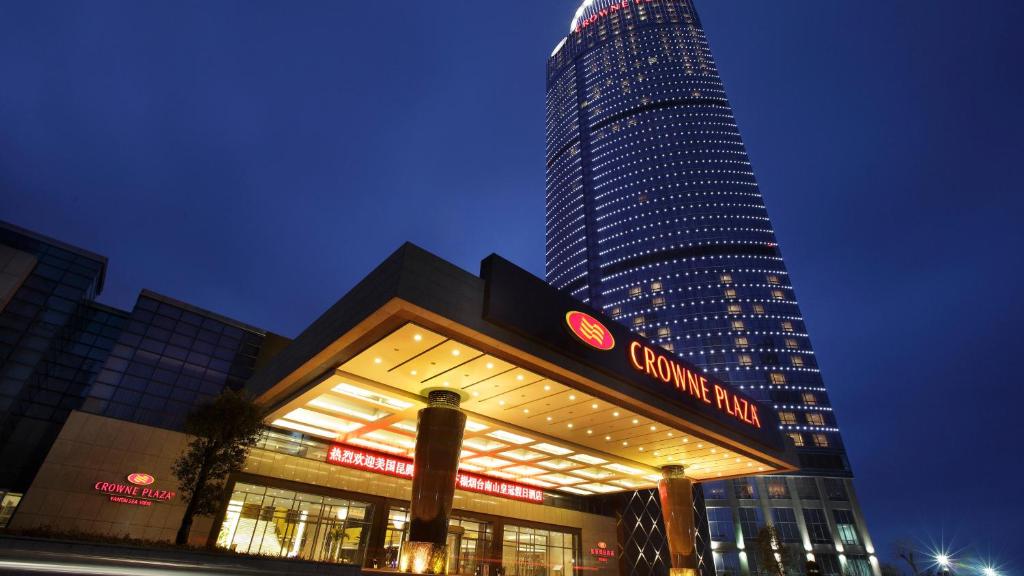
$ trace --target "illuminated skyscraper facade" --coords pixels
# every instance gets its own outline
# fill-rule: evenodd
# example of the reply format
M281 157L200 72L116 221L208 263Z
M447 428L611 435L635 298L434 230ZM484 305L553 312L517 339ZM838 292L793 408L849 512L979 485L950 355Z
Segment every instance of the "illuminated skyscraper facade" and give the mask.
M691 0L587 0L573 18L568 36L557 46L547 63L546 256L548 281L736 387L750 393L779 414L782 426L797 449L803 476L705 483L706 515L717 573L754 574L761 571L752 541L765 523L773 523L798 559L793 569L803 571L805 560L814 559L825 574L878 574L878 563L853 490L851 470L836 421L783 259L711 51ZM645 511L657 501L640 492L634 526L651 519L623 552L624 573L661 573L664 569L656 515ZM640 438L630 444L644 449Z

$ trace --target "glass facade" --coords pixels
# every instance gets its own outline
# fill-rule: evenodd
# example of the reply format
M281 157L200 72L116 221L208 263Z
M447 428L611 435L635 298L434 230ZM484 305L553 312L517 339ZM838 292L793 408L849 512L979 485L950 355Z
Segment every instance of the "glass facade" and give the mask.
M837 479L853 502L852 477L835 418L785 264L708 42L691 0L587 0L574 18L570 33L549 58L547 68L546 270L549 283L600 309L633 330L761 400L767 409L777 410L798 455L802 474L811 476L796 489L797 498L820 500L816 478ZM738 484L726 499L737 522L740 500L762 500L763 495ZM794 493L775 484L768 497L789 499ZM833 553L838 541L819 538L821 553ZM654 547L626 555L664 555L665 550ZM860 542L871 541L860 524ZM730 539L738 551L742 534Z
M5 463L0 469L0 490L25 491L71 411L80 407L89 385L125 324L125 313L94 303L93 299L101 290L106 267L106 258L0 222L0 244L6 254L18 254L28 258L27 274L11 287L10 297L0 312L0 461Z
M83 405L83 410L106 416L169 429L179 429L190 408L213 398L226 388L240 389L253 371L265 336L264 332L149 291L143 291L118 339L110 351Z

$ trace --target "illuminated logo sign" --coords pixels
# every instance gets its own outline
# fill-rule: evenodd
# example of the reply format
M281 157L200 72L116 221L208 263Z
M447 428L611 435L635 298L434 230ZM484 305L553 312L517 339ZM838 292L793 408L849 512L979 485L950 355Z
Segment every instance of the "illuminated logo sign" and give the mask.
M590 315L579 311L569 311L565 317L566 323L572 333L580 340L594 348L604 351L611 350L615 345L615 341L609 329L604 326L601 322Z
M336 465L404 478L412 478L414 469L413 460L332 443L327 453L326 462ZM459 472L456 481L457 488L501 497L537 503L543 503L543 491L524 485L464 472Z
M632 368L650 377L674 388L748 425L760 429L761 425L756 404L734 393L718 383L710 382L706 377L696 373L663 352L654 349L638 341L632 341L628 348L628 357Z
M607 548L607 544L603 541L599 541L596 548L590 548L590 554L596 558L598 562L608 562L608 559L615 557L615 551Z
M144 486L149 485L155 482L155 478L151 475L144 473L132 473L127 476L127 480L131 483L137 485Z
M600 9L584 19L578 20L573 31L577 33L583 29L616 12L628 9L631 4L637 6L654 2L656 0L621 0L611 4L605 8Z
M94 484L93 490L102 494L107 495L110 502L141 506L150 506L155 502L165 502L175 498L176 492L148 487L156 481L152 475L144 473L132 473L127 476L128 484L117 482L111 482L99 481Z

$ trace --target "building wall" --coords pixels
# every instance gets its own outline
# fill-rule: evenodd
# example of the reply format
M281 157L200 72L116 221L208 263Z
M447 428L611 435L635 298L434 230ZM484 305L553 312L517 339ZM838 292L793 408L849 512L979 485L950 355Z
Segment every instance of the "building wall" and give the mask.
M114 503L93 488L98 481L123 482L128 474L141 472L153 475L158 488L177 491L177 485L170 471L172 463L187 444L183 433L82 412L73 412L9 525L15 530L48 527L57 529L169 541L174 539L185 506L180 498L146 507ZM339 466L264 449L253 449L242 472L249 475L299 483L315 494L318 487L372 495L408 502L412 481ZM587 551L599 542L616 542L616 521L610 517L550 506L545 506L457 490L454 502L454 510L507 518L505 523L515 523L514 519L580 529L583 551L582 566L599 569L600 576L618 576L617 562L599 563ZM189 539L195 545L205 544L208 537L216 535L212 518L198 518Z
M803 474L835 478L852 478L838 425L777 240L713 56L692 0L595 0L581 10L579 21L587 25L572 33L547 62L547 275L549 283L599 308L628 327L761 400L767 409L778 410L797 452ZM653 543L643 551L649 558L665 551ZM862 541L870 541L862 518L857 525ZM717 558L720 571L735 572Z

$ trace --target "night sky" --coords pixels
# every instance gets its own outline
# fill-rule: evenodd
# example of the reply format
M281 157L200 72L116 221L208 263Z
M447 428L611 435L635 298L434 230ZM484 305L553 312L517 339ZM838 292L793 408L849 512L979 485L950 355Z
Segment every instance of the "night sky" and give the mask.
M102 302L129 309L142 287L293 337L406 239L476 273L480 259L496 251L542 276L544 247L544 74L546 57L566 31L577 0L422 2L1 1L0 6L0 218L106 255L111 260ZM1015 573L1024 568L1021 421L1024 387L1014 367L1021 356L1024 182L1018 167L1024 159L1024 8L1015 0L905 2L702 0L698 6L795 284L857 477L857 486L876 548L886 561L897 538L970 547Z

